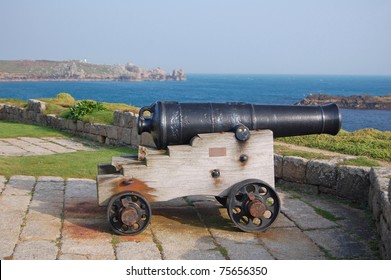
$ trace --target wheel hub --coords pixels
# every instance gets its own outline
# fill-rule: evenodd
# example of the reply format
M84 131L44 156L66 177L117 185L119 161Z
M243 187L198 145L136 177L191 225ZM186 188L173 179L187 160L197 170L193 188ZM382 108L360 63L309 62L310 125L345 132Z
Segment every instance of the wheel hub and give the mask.
M124 224L128 226L131 226L138 222L140 218L139 212L135 208L131 207L131 208L123 210L121 214L121 219Z
M255 199L257 200L251 201L248 205L248 211L252 217L261 219L263 216L267 208L266 208L265 204L260 201L261 200Z

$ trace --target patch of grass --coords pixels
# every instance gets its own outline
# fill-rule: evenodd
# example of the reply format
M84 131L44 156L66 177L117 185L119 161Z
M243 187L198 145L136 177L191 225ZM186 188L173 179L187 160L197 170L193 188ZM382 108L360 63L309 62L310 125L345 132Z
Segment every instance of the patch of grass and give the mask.
M44 113L44 114L48 115L49 114L53 114L57 116L60 116L63 112L67 110L67 109L61 106L54 103L46 103L46 109Z
M70 94L66 93L58 93L55 98L40 98L38 99L48 104L53 104L66 108L68 108L74 105L76 101L75 100Z
M91 113L82 117L81 119L83 122L90 123L112 124L111 125L114 123L114 113L111 111L95 111Z
M344 160L344 161L338 163L338 165L344 165L357 166L361 166L374 167L381 166L378 161L364 157L359 157L357 158Z
M113 112L117 110L122 111L137 113L140 108L130 105L122 103L118 103L96 102L92 100L80 100L76 101L70 94L66 93L58 93L55 98L40 98L38 99L46 103L46 109L45 114L53 114L66 119L74 117L71 112L75 105L80 106L85 103L94 103L101 105L104 111L99 111L93 110L85 115L80 115L80 119L85 122L94 123L109 124L113 124L114 118L114 114ZM18 99L12 99L10 104L18 104ZM21 103L22 101L19 100L21 104L27 105L27 102Z
M137 113L138 113L140 108L130 105L129 105L122 103L110 103L102 102L103 106L108 110L113 111L117 110L130 112Z
M328 211L314 206L313 205L309 205L315 210L316 213L324 218L329 220L333 222L340 220L341 219L335 216L335 215Z
M113 247L114 249L121 241L119 237L114 235L113 234L111 243Z
M0 121L0 138L4 138L25 137L61 137L70 136L67 133L56 130L50 128L38 126L37 125L25 124L9 122Z
M313 135L289 137L279 138L279 141L304 146L312 147L347 154L359 156L366 156L378 160L391 161L391 133L389 130L384 132L374 129L367 128L353 132L349 132L342 130L335 136L321 134L323 135Z
M1 103L5 104L22 108L25 108L27 105L27 101L22 100L18 99L10 98L0 98L0 103Z
M326 155L320 153L304 151L297 150L293 149L280 145L275 145L274 147L274 151L275 153L280 154L284 156L295 156L304 158L309 159L329 159L333 157Z
M97 167L98 163L102 163L111 162L113 156L118 156L125 154L136 153L136 151L126 148L111 148L92 151L80 151L72 153L56 154L52 155L40 156L10 157L0 157L0 174L1 174L8 178L16 174L20 175L41 176L59 176L65 178L89 178L94 179L97 175Z
M326 258L326 259L331 260L336 260L337 258L332 255L328 250L321 246L318 246L319 248L324 254Z

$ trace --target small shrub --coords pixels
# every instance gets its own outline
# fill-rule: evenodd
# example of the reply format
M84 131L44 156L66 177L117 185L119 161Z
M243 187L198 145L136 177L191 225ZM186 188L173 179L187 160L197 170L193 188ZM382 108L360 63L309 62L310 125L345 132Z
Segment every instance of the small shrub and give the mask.
M84 100L80 102L69 108L69 114L66 114L65 117L76 121L82 119L82 117L93 112L100 111L104 111L105 109L102 103L88 100Z
M53 101L54 101L54 103L63 107L69 108L75 105L75 100L70 94L66 93L60 93L58 94L57 94Z

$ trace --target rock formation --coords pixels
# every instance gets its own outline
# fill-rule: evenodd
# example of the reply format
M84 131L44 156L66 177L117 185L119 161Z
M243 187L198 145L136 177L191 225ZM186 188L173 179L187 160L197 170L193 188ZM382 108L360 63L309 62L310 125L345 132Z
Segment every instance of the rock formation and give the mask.
M391 110L391 94L383 96L370 96L366 94L362 95L342 96L332 96L324 94L309 94L301 101L294 105L322 105L330 103L336 103L340 108L351 109L372 109L387 110Z
M167 74L162 68L148 69L144 69L131 63L124 65L107 65L91 64L84 61L80 61L74 60L70 61L26 60L12 60L8 61L4 60L0 62L0 81L28 81L51 80L102 80L125 81L140 81L163 80L174 80L176 81L187 80L183 70L173 70L172 74Z

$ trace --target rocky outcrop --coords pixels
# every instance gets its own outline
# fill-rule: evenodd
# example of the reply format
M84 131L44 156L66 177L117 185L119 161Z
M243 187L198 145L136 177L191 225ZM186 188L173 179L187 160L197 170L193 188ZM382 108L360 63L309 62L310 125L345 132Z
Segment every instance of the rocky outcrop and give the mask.
M324 94L308 94L305 99L295 104L296 105L322 105L330 103L336 103L340 108L351 109L370 109L387 110L391 110L391 94L383 96L370 96L365 94L363 95L341 96L332 96Z
M124 65L107 65L91 64L84 61L57 61L39 60L35 61L27 60L16 60L12 61L0 61L0 81L28 81L51 80L102 80L125 81L141 81L164 80L173 80L178 81L187 80L183 70L173 70L171 74L167 74L164 70L159 67L152 69L144 69L131 63Z

